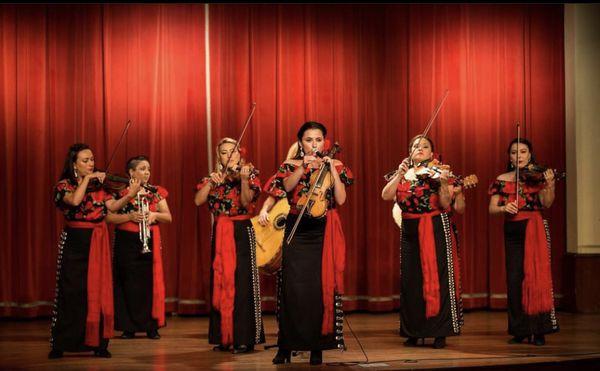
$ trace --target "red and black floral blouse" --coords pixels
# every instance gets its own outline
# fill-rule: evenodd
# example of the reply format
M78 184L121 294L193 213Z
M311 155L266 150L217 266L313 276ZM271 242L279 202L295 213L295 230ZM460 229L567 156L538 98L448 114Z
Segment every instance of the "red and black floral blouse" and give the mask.
M446 212L451 211L442 208L440 204L440 200L438 192L441 185L439 181L428 179L424 179L410 180L404 179L397 185L396 196L396 201L403 212L415 214L422 214L437 211L441 211ZM447 183L451 185L454 183L454 178L450 178Z
M168 198L168 191L164 188L160 186L156 186L158 191L154 192L148 192L144 194L140 194L140 198L146 198L148 202L149 210L155 213L158 209L158 203L162 200ZM137 196L129 201L123 208L118 211L118 214L126 214L139 211L140 207ZM119 192L118 197L121 198L127 195L129 191L127 187Z
M215 216L222 216L220 215L232 216L253 214L256 207L256 202L260 196L261 188L261 183L259 178L255 175L250 175L248 182L249 188L254 191L254 196L250 203L245 207L242 206L241 199L241 183L239 180L235 181L227 181L211 189L208 198L208 207L210 212ZM196 187L197 191L201 189L210 181L210 177L204 177Z
M106 201L113 199L112 195L101 188L95 191L87 192L82 201L78 206L69 205L62 200L68 193L72 193L76 191L78 185L74 181L63 179L58 182L54 188L54 201L56 206L63 214L66 220L71 221L80 221L97 222L102 220L107 214Z
M318 168L306 168L295 189L290 192L286 192L283 180L292 174L298 166L291 163L283 163L280 166L271 183L267 188L270 195L278 199L287 197L291 214L298 214L299 210L296 206L301 197L310 191L310 178L312 174L318 170ZM341 163L335 166L341 181L347 186L354 184L354 178L350 169ZM329 188L326 193L326 198L328 202L327 210L329 210L336 207L333 188Z
M519 188L519 210L524 210L529 211L540 210L544 209L539 197L539 192L544 188L545 184L536 185L534 186L520 183ZM507 204L507 202L512 202L516 200L516 183L513 181L495 180L490 186L488 192L490 196L498 194L499 196L498 206L503 206Z

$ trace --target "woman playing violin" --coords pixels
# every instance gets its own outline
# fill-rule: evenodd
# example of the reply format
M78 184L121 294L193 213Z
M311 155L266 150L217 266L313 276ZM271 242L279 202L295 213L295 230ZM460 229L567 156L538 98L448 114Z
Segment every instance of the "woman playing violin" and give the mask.
M341 296L343 288L343 263L345 255L345 245L339 217L335 208L346 201L346 187L354 183L351 171L339 161L324 154L327 130L320 122L305 122L297 132L298 150L293 159L287 160L281 164L268 192L277 199L287 197L290 209L286 224L283 248L282 267L279 273L278 292L278 318L279 326L278 341L279 351L273 360L275 364L290 362L291 350L311 351L310 364L322 364L322 350L344 348L342 331L343 319ZM316 217L310 213L304 213L289 243L290 234L299 217L302 207L301 200L306 200L321 166L329 167L330 186L323 186L323 201L326 212L322 217Z
M107 349L109 339L113 333L113 294L111 260L108 230L105 221L108 211L116 211L125 205L127 201L135 195L135 189L117 200L101 186L107 174L95 170L95 158L88 144L76 143L69 148L60 179L54 188L54 201L58 209L63 213L66 225L60 236L56 280L56 294L51 327L51 349L48 358L61 358L64 352L94 351L95 356L108 358L112 356Z
M157 223L171 223L172 217L167 203L168 191L160 186L148 187L151 171L149 159L145 156L134 156L127 161L126 170L130 177L130 186L120 191L120 196L128 196L132 190L138 193L116 214L110 215L110 222L115 223L114 258L115 267L114 274L115 330L123 331L121 338L130 339L135 337L135 332L145 332L149 339L160 339L158 328L165 326L165 291L161 248L162 250L160 231ZM144 185L155 191L147 190Z
M543 171L543 182L530 182L522 176L525 168L535 163L532 144L527 139L513 140L508 147L508 172L499 175L489 188L490 199L489 210L490 214L505 215L504 232L508 309L508 331L513 337L508 343L520 343L527 339L537 345L545 345L545 334L559 331L554 307L551 270L549 229L547 221L542 219L541 211L551 206L555 197L555 173L550 169ZM517 183L517 167L521 174Z
M442 167L436 171L420 165L433 159L434 144L429 138L419 135L411 140L409 146L409 157L403 160L396 173L382 190L382 199L389 201L395 200L402 210L400 335L409 338L403 343L407 346L416 346L419 338L435 338L433 348L445 348L446 336L459 335L462 324L462 309L460 303L460 278L455 237L451 227L449 213L452 206L459 213L464 212L464 200L461 193L461 188L454 186L449 170Z
M210 211L215 217L216 222L213 226L212 240L211 291L212 306L209 325L209 344L218 344L212 349L226 351L233 345L233 353L241 353L253 350L255 345L264 342L264 333L261 312L259 277L255 256L256 250L254 232L250 219L254 211L261 189L260 181L257 175L257 171L245 162L240 153L236 140L229 138L222 138L216 146L216 170L202 180L196 188L195 202L197 206L207 203Z

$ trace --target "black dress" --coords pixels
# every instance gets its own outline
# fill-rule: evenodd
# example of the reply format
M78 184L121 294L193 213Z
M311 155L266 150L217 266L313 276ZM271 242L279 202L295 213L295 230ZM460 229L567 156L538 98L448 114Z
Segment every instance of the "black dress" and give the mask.
M249 217L253 212L261 190L260 181L256 176L252 175L249 180L249 186L254 192L254 199L247 207L243 207L240 200L241 192L241 183L237 181L226 182L212 189L208 197L208 208L216 218L223 217L239 218L241 216L248 216L246 220L233 220L236 255L235 280L235 291L233 315L233 347L244 345L250 347L265 342L264 332L261 309L259 274L256 262L256 245L254 231ZM221 313L212 306L209 317L209 344L230 345L222 343L221 318ZM214 273L213 265L215 257L216 226L215 222L211 239L211 257L210 294L212 299L214 290ZM202 180L197 186L197 190L202 189L209 181L208 177Z
M322 273L323 242L328 215L322 218L314 218L304 215L290 244L285 243L298 216L299 211L297 204L300 197L308 192L311 174L319 169L307 169L293 192L286 192L282 181L296 169L296 165L284 163L279 168L275 178L269 187L269 194L276 198L287 197L290 205L290 212L286 221L281 268L278 273L277 302L277 315L279 327L278 345L281 350L322 350L344 348L342 297L338 292L334 292L332 313L334 320L330 331L326 334L322 334L322 324L324 312ZM339 165L338 172L342 181L347 185L351 185L354 179L349 168ZM333 189L327 191L328 207L331 211L335 202L333 198Z
M507 289L508 319L508 334L517 337L527 337L531 335L539 335L557 332L559 329L554 306L546 312L533 315L529 315L524 311L522 303L522 287L525 274L524 270L525 242L528 220L512 221L506 218L504 224L505 254ZM543 208L539 198L539 192L544 185L537 186L521 185L519 194L521 203L518 210L541 212ZM490 185L489 195L499 195L499 206L503 206L516 199L515 182L496 180ZM544 258L549 262L551 258L550 233L547 221L543 219L548 253ZM552 289L548 294L553 296Z
M151 231L151 238L148 242L149 253L142 253L143 245L140 239L138 223L128 222L117 226L115 230L114 251L114 292L115 314L115 329L120 331L137 332L149 332L160 328L157 318L153 318L152 313L153 306L154 276L153 256L154 252L154 232ZM150 211L157 212L157 204L168 196L168 192L163 187L157 186L157 192L144 195L147 199ZM119 210L119 214L125 214L140 210L135 196L126 206ZM129 190L124 189L119 196L124 196ZM164 300L161 305L164 319ZM164 284L159 281L157 284L162 284L164 289Z
M86 322L88 310L88 290L87 286L88 268L91 240L93 229L89 228L74 228L66 226L62 231L58 245L55 298L52 316L50 344L53 350L75 352L107 349L109 338L104 338L102 318L100 324L98 347L89 346L85 344L86 330ZM66 194L75 192L77 185L73 180L62 180L54 187L54 201L56 205L63 213L66 222L80 222L103 223L107 212L105 201L112 199L111 195L101 190L87 192L79 206L73 207L63 202L63 198Z
M439 183L434 180L403 180L397 185L396 200L403 212L401 238L400 291L400 335L404 337L419 338L457 336L463 324L462 305L460 298L460 280L456 240L449 214L440 207L438 193ZM427 305L424 296L424 278L422 256L419 235L419 226L427 215L431 217L432 229L426 231L433 239L435 247L433 252L437 276L437 296L439 300L439 311L434 315L426 316Z

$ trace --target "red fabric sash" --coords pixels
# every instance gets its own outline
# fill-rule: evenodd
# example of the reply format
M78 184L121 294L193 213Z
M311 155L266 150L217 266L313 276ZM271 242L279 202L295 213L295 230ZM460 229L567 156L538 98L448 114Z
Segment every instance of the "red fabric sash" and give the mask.
M439 313L440 307L440 289L436 255L436 250L434 230L432 217L441 214L440 210L428 213L416 214L403 212L402 217L408 219L420 219L418 227L419 239L419 245L421 265L423 277L423 296L426 306L426 318L430 318L435 316Z
M333 332L334 312L334 293L343 294L344 288L345 252L346 250L345 239L340 218L338 212L334 209L328 211L325 230L322 257L322 270L321 274L322 284L322 291L324 308L321 334L326 335Z
M153 239L152 249L153 259L153 283L152 318L156 319L159 327L165 326L165 289L161 247L161 238L159 226L155 224L150 227ZM139 223L129 222L117 225L117 229L125 231L139 233Z
M528 220L525 235L524 258L523 265L524 277L522 285L522 304L524 312L529 315L533 315L550 312L553 308L552 281L551 267L545 229L540 211L520 211L515 215L508 216L507 219L511 221L517 221Z
M236 248L234 233L234 226L233 221L250 219L251 215L239 215L233 217L223 216L219 216L216 221L215 244L215 257L213 263L213 291L212 306L221 313L221 345L229 345L233 343L233 316L235 293Z
M108 339L113 336L114 318L113 295L111 257L108 228L104 221L97 223L78 221L67 221L66 225L71 228L93 229L90 245L90 249L88 261L87 284L87 310L85 340L85 344L92 347L99 347L100 338L100 320L102 315L103 323L103 338Z

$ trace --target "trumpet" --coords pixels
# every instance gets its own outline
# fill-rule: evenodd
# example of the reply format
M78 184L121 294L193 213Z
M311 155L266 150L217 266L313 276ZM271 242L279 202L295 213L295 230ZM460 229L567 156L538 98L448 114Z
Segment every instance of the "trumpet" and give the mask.
M148 242L150 239L150 227L148 223L149 207L147 198L143 196L142 197L139 191L137 194L137 202L139 206L140 212L142 213L143 217L139 224L139 238L143 245L142 254L150 253L151 251L148 246Z

